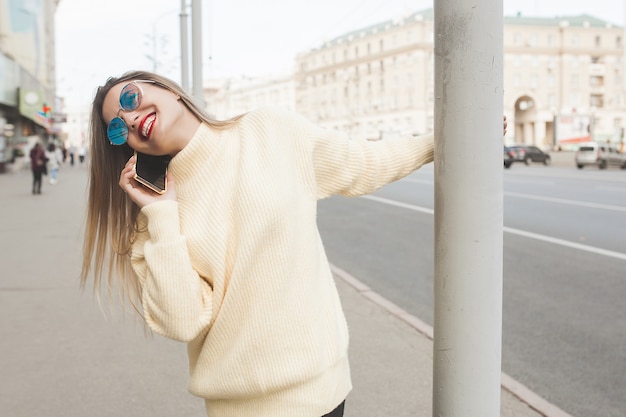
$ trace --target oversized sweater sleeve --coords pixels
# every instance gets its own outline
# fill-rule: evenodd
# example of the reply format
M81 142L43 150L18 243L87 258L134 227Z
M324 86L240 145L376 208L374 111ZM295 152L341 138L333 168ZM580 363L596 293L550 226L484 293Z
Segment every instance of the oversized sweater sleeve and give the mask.
M434 141L432 133L419 136L408 136L396 139L372 141L351 138L337 131L320 128L301 117L299 123L302 127L307 143L312 147L311 152L318 200L336 194L351 196L369 194L389 183L400 179L433 160L434 148Z
M180 233L178 210L178 203L171 201L152 203L142 209L138 218L139 233L133 245L131 263L140 280L142 291L142 303L144 318L150 328L156 333L172 339L187 342L193 340L210 325L212 314L212 289L208 282L201 278L192 267L184 236Z

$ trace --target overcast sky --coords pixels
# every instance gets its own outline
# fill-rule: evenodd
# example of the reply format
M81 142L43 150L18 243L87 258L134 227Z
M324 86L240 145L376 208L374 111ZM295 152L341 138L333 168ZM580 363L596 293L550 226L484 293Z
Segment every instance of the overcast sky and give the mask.
M203 0L203 70L205 78L223 76L251 76L289 73L296 54L318 46L326 39L331 39L352 30L408 13L433 7L433 0ZM79 101L86 105L91 99L95 87L103 83L108 76L115 76L131 69L155 69L150 58L156 56L157 71L180 82L179 0L110 0L99 2L80 0L61 0L56 13L56 30L58 95L66 97L73 105ZM621 26L624 21L624 0L503 0L504 15L542 16L546 17L576 15L586 13Z

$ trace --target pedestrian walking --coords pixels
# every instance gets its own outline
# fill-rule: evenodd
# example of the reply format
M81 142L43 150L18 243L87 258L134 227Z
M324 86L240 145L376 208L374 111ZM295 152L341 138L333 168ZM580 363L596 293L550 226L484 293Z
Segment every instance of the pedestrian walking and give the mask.
M30 152L31 170L33 175L32 194L41 194L42 177L47 171L47 158L44 150L41 143L37 142L33 147Z
M86 155L86 150L84 145L81 145L78 149L78 155L79 161L81 165L84 163Z
M60 149L51 141L48 145L46 152L46 156L48 160L49 181L52 185L56 184L57 180L57 174L63 160L63 155Z
M71 166L74 166L75 162L76 150L76 146L72 144L69 149L70 163Z
M95 286L110 285L114 279L153 332L188 344L191 393L204 399L208 416L302 417L343 416L344 401L352 388L348 360L348 328L316 223L316 201L337 194L352 196L364 195L403 177L433 160L433 135L409 136L394 141L369 141L318 127L299 114L267 107L223 121L212 120L176 82L149 72L129 72L100 86L93 101L90 141L89 195L82 275L83 286L93 276ZM136 182L134 150L148 155L170 155L166 192L158 194ZM109 258L117 266L106 273Z

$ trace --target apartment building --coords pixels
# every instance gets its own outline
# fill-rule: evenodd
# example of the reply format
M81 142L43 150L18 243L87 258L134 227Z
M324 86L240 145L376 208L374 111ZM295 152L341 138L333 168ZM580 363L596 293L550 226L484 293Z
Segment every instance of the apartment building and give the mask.
M296 99L293 76L278 78L246 78L214 79L206 81L203 88L205 96L206 108L209 114L218 119L226 119L257 108L269 105L281 107L288 110L295 110Z
M507 142L535 144L544 148L567 147L583 140L622 141L625 124L624 62L623 29L588 15L549 18L535 18L519 16L504 17L504 88L503 103L510 127ZM429 9L353 31L328 41L313 50L304 52L295 57L296 65L291 86L283 80L283 86L294 89L295 109L320 125L349 132L354 135L374 139L410 133L417 134L434 130L434 12ZM251 89L238 88L229 107L232 113L250 110L252 104L259 104L260 84ZM284 94L283 101L268 101L264 104L290 106L288 94ZM230 93L221 91L221 99L229 102Z

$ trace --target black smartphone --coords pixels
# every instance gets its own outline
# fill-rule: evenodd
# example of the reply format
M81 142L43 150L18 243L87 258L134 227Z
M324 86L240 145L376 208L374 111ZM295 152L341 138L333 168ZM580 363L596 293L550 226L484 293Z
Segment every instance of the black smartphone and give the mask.
M166 181L167 168L170 161L171 157L167 155L163 156L155 156L143 154L144 153L135 152L135 180L152 190L162 195L167 190L167 179Z

